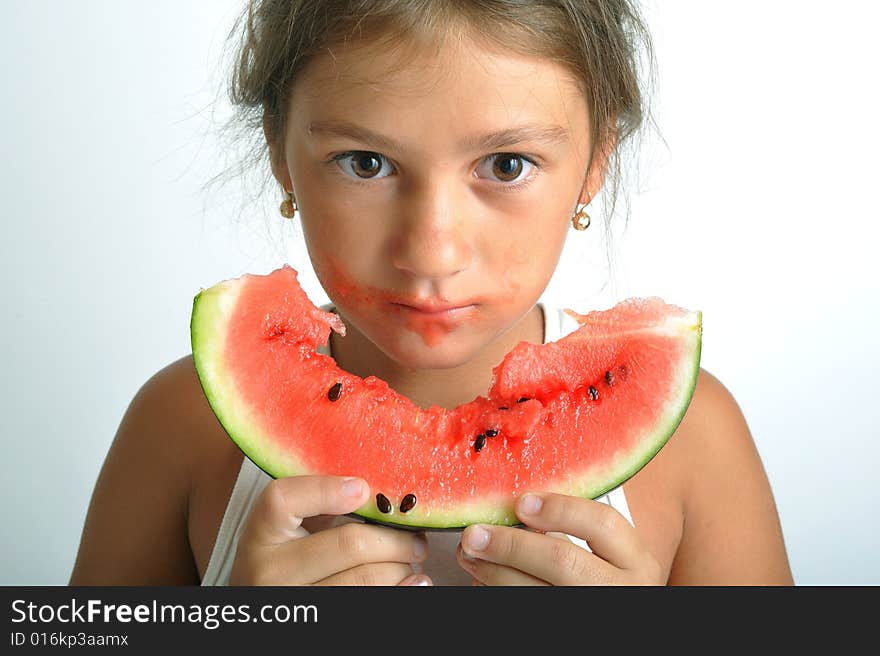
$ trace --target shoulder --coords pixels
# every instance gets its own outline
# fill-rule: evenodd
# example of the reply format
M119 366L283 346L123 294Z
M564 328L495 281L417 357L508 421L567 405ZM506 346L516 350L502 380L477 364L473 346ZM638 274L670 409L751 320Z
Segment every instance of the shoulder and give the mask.
M707 456L716 453L719 447L734 448L747 448L753 445L743 412L730 390L714 375L700 367L692 400L676 434L676 439L683 442L687 440L689 448L705 449Z
M235 444L229 438L213 411L205 396L191 353L165 366L144 383L132 401L130 412L152 426L149 432L161 440L179 476L185 481L190 494L198 493L200 484L217 472L219 468L232 464L237 469L241 456Z
M703 470L692 466L687 468L688 475L683 479L683 498L685 509L702 499L693 492L707 483L707 473L711 470L723 469L729 476L735 467L749 469L754 476L760 463L756 446L742 409L730 390L713 374L701 367L691 402L674 438L678 450L690 463L699 462L703 465Z
M158 420L163 417L174 421L174 425L168 425L177 435L186 434L196 438L205 434L207 429L218 423L204 395L191 353L165 366L149 378L138 391L132 403L133 408L145 411L148 416Z
M191 356L186 356L162 368L142 384L127 407L99 474L89 507L71 580L72 584L120 584L184 583L197 580L188 534L190 496L211 442L219 443L214 425L219 425L202 393Z
M679 479L678 490L684 522L681 540L670 576L670 580L684 583L698 582L721 583L790 583L791 579L781 528L770 484L742 409L730 390L715 376L704 369L700 369L694 394L684 418L670 442L670 455Z
M116 440L132 448L149 447L156 457L168 460L164 464L182 478L192 480L207 454L213 453L218 441L218 435L225 435L203 392L191 353L163 367L143 383L128 406ZM225 444L229 441L225 439L218 443Z
M111 454L136 454L143 456L131 463L145 467L161 467L166 481L186 481L191 478L191 471L198 458L199 446L211 421L211 411L202 393L191 354L167 365L148 378L137 391L126 409L111 448Z

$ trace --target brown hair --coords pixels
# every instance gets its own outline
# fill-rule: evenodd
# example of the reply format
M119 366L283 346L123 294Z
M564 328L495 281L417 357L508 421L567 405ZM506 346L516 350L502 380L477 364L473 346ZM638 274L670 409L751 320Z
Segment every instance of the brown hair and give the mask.
M607 229L618 203L622 169L621 154L648 123L654 124L647 105L654 76L654 57L650 35L635 0L248 0L227 38L228 44L238 37L227 91L235 112L223 130L234 132L233 141L251 143L246 155L236 168L242 174L255 167L264 173L261 191L272 181L268 146L263 130L264 118L269 139L283 145L289 95L298 75L315 55L328 51L335 44L354 39L379 40L387 47L402 49L442 43L445 38L459 38L466 33L479 35L487 42L526 55L551 58L568 68L581 85L591 122L592 150L587 161L591 162L609 134L615 137L613 152L605 154L608 158L603 194ZM402 52L401 63L410 61Z

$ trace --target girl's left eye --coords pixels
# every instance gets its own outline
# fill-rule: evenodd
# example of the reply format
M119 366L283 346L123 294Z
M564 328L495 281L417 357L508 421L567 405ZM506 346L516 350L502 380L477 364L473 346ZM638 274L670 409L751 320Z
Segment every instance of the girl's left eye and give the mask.
M482 164L490 164L488 168L490 175L480 177L494 177L501 182L508 183L508 187L516 187L520 186L530 179L529 172L534 168L538 168L537 164L532 160L522 155L513 153L500 153L486 157ZM486 167L481 166L478 171Z

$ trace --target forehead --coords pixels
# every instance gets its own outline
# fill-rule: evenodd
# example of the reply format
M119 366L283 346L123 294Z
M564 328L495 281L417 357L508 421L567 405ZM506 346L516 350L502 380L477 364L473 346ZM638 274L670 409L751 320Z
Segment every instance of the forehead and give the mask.
M311 126L337 123L354 123L398 137L405 143L410 139L426 145L434 141L473 145L473 136L523 124L567 132L571 141L584 142L588 128L586 102L577 79L559 63L496 48L465 38L434 47L405 46L394 48L377 42L333 47L313 59L298 78L291 96L291 128L307 134Z

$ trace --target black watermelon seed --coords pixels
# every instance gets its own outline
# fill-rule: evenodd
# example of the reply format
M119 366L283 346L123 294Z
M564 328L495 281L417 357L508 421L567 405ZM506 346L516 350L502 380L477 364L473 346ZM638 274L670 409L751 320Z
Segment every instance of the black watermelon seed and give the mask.
M606 384L611 387L614 383L614 377L611 371L606 371L604 376Z
M376 500L377 506L380 511L385 514L390 513L392 509L392 505L387 497L381 493L376 494Z
M499 431L496 429L488 429L484 432L487 436L488 437L493 437L497 436Z
M500 410L509 410L509 407L505 406L504 406L497 408Z
M516 402L518 403L522 403L527 401L530 400L528 397L522 397Z
M620 365L618 369L618 371L620 375L623 380L627 380L628 374L628 370L626 366L624 365Z
M593 400L597 400L599 395L597 389L591 385L590 387L589 385L589 390L590 398Z
M485 434L479 434L475 441L474 448L477 453L486 445L487 437Z
M416 504L417 499L414 494L410 493L410 494L405 495L401 502L400 507L400 512L405 513L412 509Z
M329 389L327 396L332 403L336 401L340 398L342 390L342 382L338 382Z

